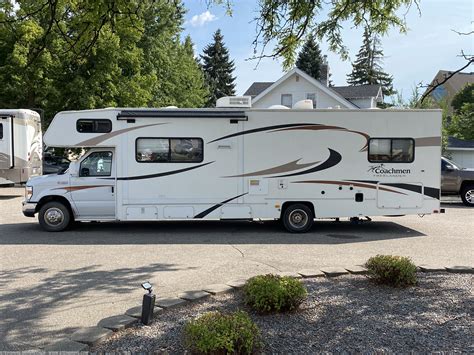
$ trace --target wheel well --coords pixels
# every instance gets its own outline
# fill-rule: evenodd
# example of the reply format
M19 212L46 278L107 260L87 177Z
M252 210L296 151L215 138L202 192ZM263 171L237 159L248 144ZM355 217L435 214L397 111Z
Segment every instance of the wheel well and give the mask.
M462 193L463 189L466 187L471 185L474 186L474 181L465 180L467 181L463 181L460 188L460 193Z
M281 216L279 217L282 217L285 212L286 209L292 205L297 204L302 204L308 207L312 212L314 217L316 216L315 214L315 210L314 206L312 202L304 201L287 201L282 204L281 212Z
M40 199L36 206L35 213L40 211L39 210L43 207L42 206L49 202L55 201L59 202L63 204L68 208L70 213L71 213L71 217L75 217L71 206L70 203L65 197L56 195L49 195L51 196L46 196Z

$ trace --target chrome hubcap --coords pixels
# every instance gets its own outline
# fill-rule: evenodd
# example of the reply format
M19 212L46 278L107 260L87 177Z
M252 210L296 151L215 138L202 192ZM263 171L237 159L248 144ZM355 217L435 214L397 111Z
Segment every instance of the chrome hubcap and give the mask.
M308 216L305 211L297 209L293 211L292 211L289 216L289 222L292 227L296 229L299 229L305 226L308 220Z
M474 204L474 190L469 190L465 193L465 197L466 201L470 203L470 204Z
M60 209L56 208L51 208L46 211L45 216L45 221L48 225L52 226L56 226L62 223L64 219L64 217L63 213Z

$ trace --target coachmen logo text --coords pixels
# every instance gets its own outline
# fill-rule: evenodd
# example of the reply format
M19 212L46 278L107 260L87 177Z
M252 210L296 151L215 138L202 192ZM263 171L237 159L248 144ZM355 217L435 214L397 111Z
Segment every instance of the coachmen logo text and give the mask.
M390 168L385 166L383 163L379 165L370 166L370 167L368 171L374 173L374 175L391 176L401 176L412 173L410 169L403 169L390 167Z

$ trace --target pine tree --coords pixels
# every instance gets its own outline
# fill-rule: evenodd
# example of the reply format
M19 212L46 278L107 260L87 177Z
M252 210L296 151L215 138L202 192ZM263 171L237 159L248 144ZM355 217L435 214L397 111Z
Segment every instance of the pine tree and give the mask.
M218 29L213 36L213 42L205 47L201 56L202 64L202 69L204 73L206 83L209 89L209 97L206 107L214 107L217 99L224 96L230 96L235 95L235 79L232 75L235 68L234 61L230 61L228 49L225 46L220 29Z
M377 84L381 85L384 96L388 96L392 95L396 92L393 88L393 77L383 71L382 65L383 59L383 53L381 46L380 39L376 36L372 36L369 30L366 27L363 37L363 44L360 49L355 62L351 65L353 65L352 73L347 76L348 78L347 82L351 85L356 85Z
M298 56L296 63L296 67L302 70L317 80L321 80L321 68L324 62L319 46L312 34L305 43L302 48Z

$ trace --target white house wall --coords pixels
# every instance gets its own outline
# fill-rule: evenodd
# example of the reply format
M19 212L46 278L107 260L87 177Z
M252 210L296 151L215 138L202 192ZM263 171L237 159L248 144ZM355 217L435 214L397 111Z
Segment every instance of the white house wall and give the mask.
M447 152L451 160L452 160L457 164L462 167L467 168L474 169L474 149L470 150L449 150L448 148Z
M281 94L293 94L293 104L298 101L306 99L306 93L316 93L317 108L326 108L339 106L342 108L350 108L345 106L328 95L316 87L311 83L299 75L299 81L295 81L297 76L293 75L269 93L263 97L256 103L252 103L252 107L257 108L267 108L273 105L281 105Z
M350 101L360 108L362 109L367 108L372 108L373 106L373 99L371 98L366 98L362 99L350 99Z

